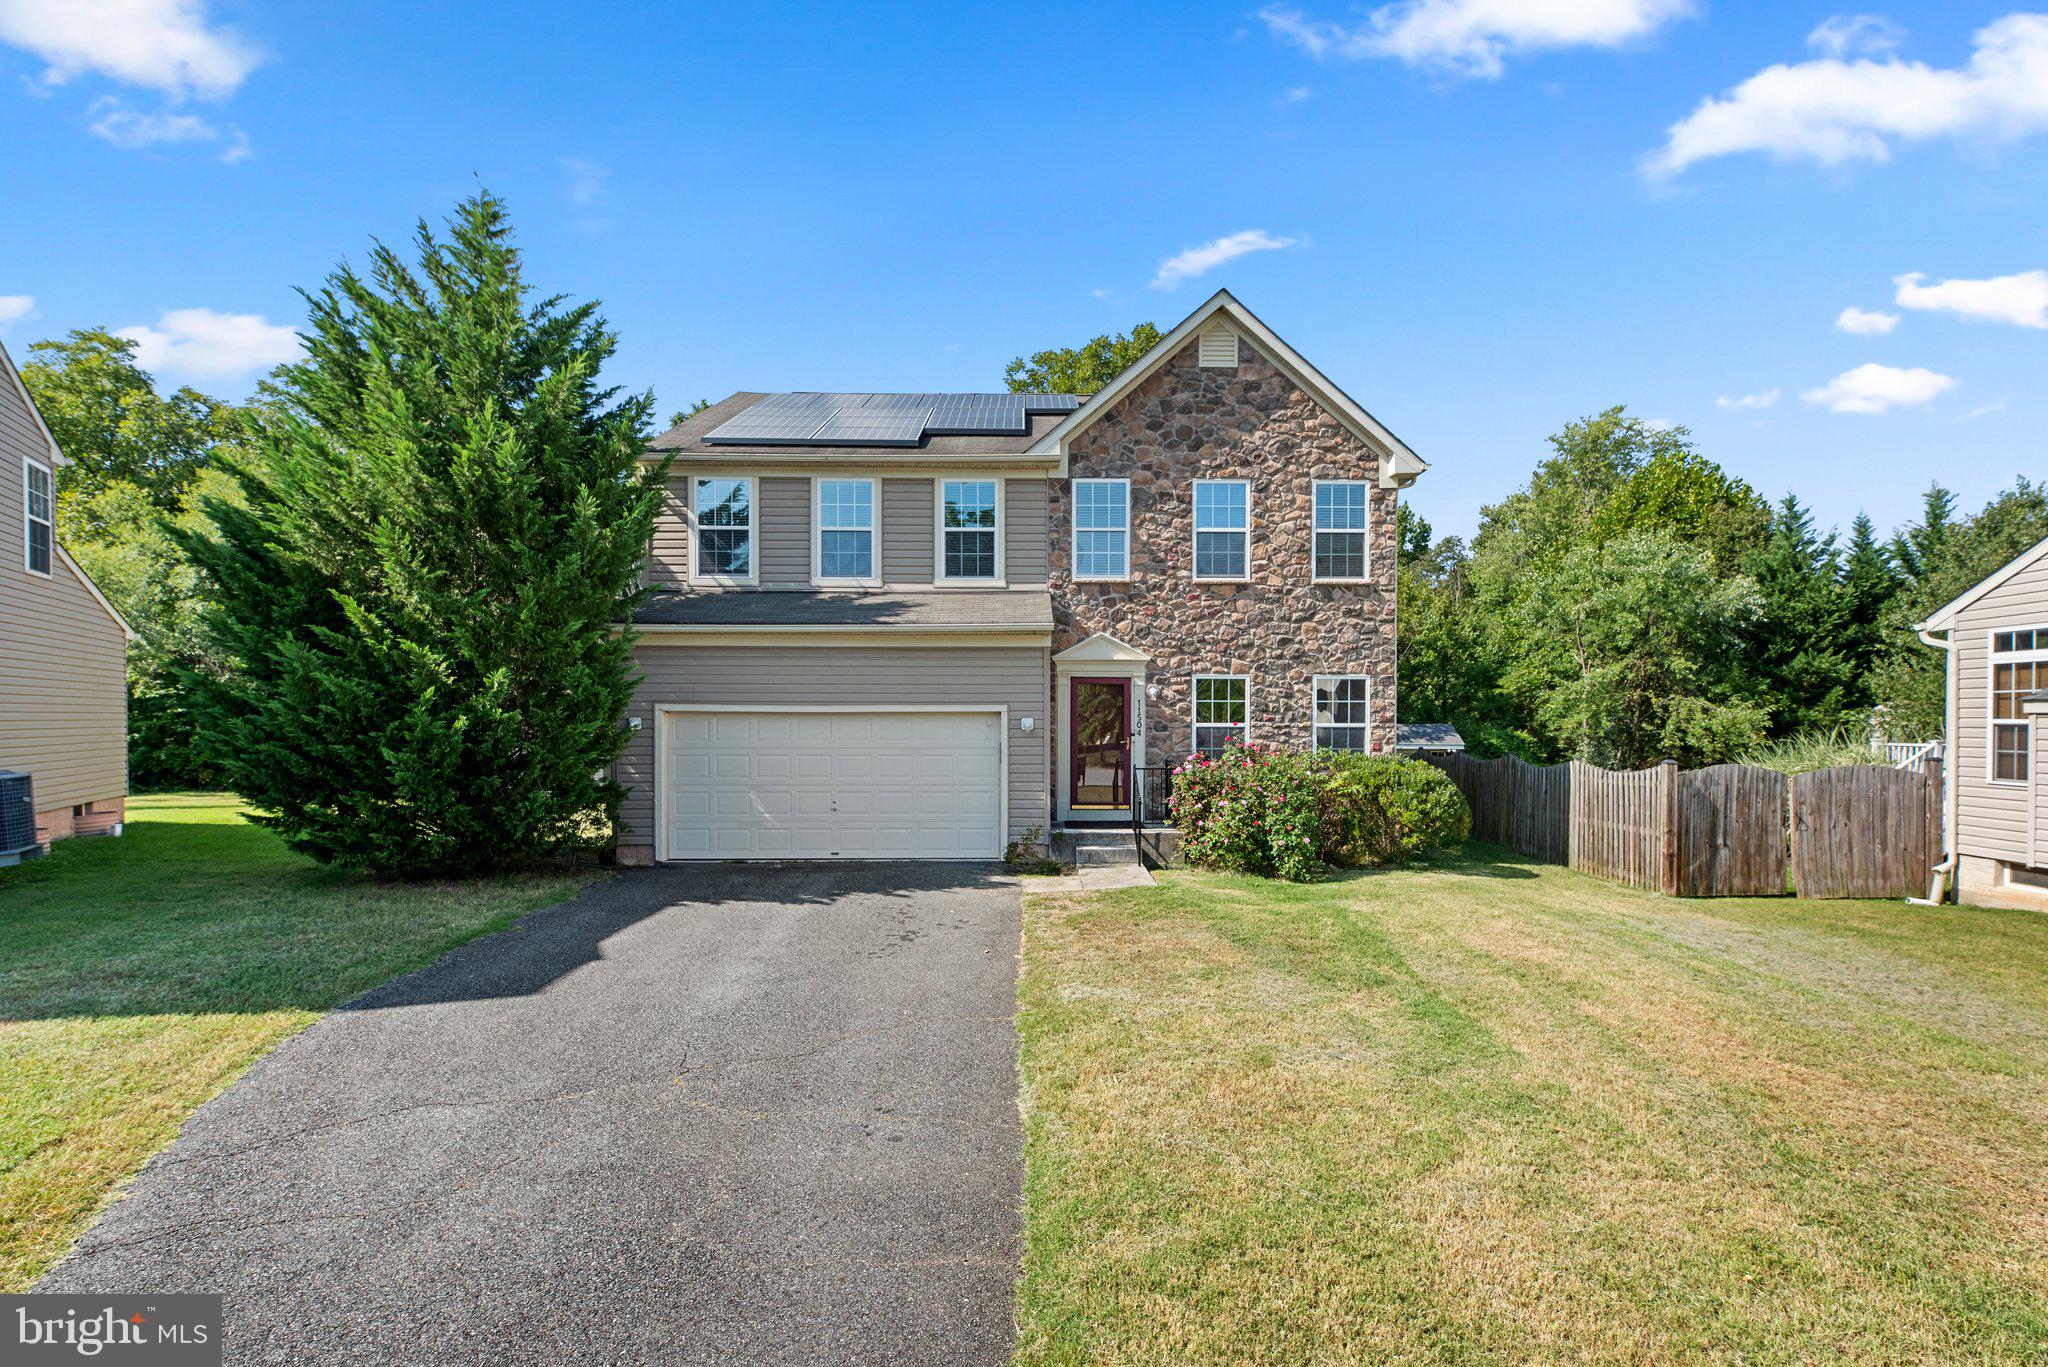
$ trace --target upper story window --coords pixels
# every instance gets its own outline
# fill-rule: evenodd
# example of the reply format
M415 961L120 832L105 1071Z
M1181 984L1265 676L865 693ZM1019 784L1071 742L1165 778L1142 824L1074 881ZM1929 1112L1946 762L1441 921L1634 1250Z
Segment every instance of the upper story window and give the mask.
M1369 486L1363 481L1315 481L1314 486L1313 576L1314 580L1361 581L1368 578L1368 532Z
M53 548L53 478L51 469L33 460L24 460L25 480L26 566L29 571L47 576L51 574Z
M1130 482L1126 479L1095 478L1073 480L1074 551L1073 576L1076 580L1123 580L1129 577Z
M1000 526L1001 481L994 479L945 479L940 481L939 514L939 581L995 581L1001 579Z
M876 481L872 479L820 479L814 481L814 576L819 582L878 584L876 537Z
M744 585L757 583L755 549L755 480L747 476L695 476L692 481L692 507L694 526L694 555L693 578L699 582Z
M1993 782L2023 784L2029 779L2032 723L2024 712L2023 698L2048 685L2048 627L1992 632L1990 640L1990 670L1988 779Z
M1193 734L1196 751L1206 757L1217 758L1232 745L1242 745L1248 742L1248 675L1196 675L1193 680Z
M1313 748L1370 751L1370 679L1365 676L1316 676L1313 681Z
M1249 577L1249 483L1237 480L1197 480L1194 485L1194 579L1241 580Z

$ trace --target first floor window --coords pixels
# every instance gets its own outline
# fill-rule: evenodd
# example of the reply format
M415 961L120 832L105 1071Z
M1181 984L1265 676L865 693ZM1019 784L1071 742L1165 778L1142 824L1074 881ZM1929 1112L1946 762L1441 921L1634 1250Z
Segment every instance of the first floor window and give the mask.
M993 480L946 480L941 482L942 579L997 579L998 483Z
M1370 679L1364 676L1318 676L1313 680L1314 696L1313 704L1314 748L1335 749L1365 752L1370 750Z
M1364 580L1367 576L1368 559L1367 542L1368 486L1362 481L1318 481L1314 486L1313 578L1321 580Z
M1246 481L1198 480L1194 486L1194 577L1198 579L1243 579L1248 577L1249 510L1249 485Z
M875 482L868 479L822 479L817 482L818 578L866 581L875 578Z
M1078 479L1073 482L1074 512L1074 578L1093 580L1124 580L1129 573L1129 481L1124 479Z
M26 566L30 571L45 575L50 574L53 542L52 473L50 468L28 460L25 464Z
M695 480L694 501L696 524L697 576L705 578L747 580L753 578L752 535L752 484L748 478L700 477Z
M1994 651L1992 671L1991 722L1991 779L2002 782L2024 782L2028 781L2031 725L2023 710L2023 699L2029 694L2048 685L2048 660L1999 662ZM2031 639L2033 633L2023 633Z
M1194 743L1196 751L1205 757L1217 758L1232 745L1243 745L1248 739L1248 676L1209 675L1195 677L1193 684Z

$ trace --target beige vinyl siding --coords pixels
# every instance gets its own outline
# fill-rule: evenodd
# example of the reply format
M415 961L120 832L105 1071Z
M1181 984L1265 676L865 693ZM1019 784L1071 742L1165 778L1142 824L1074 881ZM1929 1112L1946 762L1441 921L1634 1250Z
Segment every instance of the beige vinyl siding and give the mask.
M1959 613L1950 635L1956 650L1956 722L1951 769L1956 789L1956 851L2025 863L2030 853L2029 822L2034 818L2031 789L2045 777L2036 768L2029 786L1995 785L1988 780L1988 745L1989 633L1998 629L2048 626L2048 562L2038 562ZM2039 746L2045 719L2037 719L2035 742Z
M1045 711L1050 666L1049 647L1025 645L964 648L939 643L841 647L665 645L645 641L635 648L636 667L643 676L627 715L642 720L614 772L629 791L623 809L622 844L653 843L655 708L671 704L728 704L767 708L782 705L817 707L876 705L949 707L1003 705L1008 707L1008 826L1012 840L1033 826L1048 827L1049 733ZM1023 716L1036 718L1034 730L1026 734L1018 723Z
M1006 481L1004 502L1005 534L1005 579L1009 585L1045 585L1047 581L1047 560L1049 540L1048 513L1048 483L1045 479L1012 477Z
M928 478L886 478L882 481L883 573L885 582L892 585L932 584L934 580L934 560L936 539L935 482Z
M0 374L0 768L30 772L38 811L122 797L126 792L125 638L120 628L60 555L53 554L50 578L26 569L23 458L32 456L49 464L48 447L10 378Z
M808 477L764 476L757 478L756 541L760 567L760 588L809 587L810 559L810 483ZM690 544L688 509L690 474L672 476L654 530L643 582L653 586L688 587Z
M643 573L643 583L657 587L680 587L687 584L689 562L688 497L687 476L678 475L669 480L661 507L657 514L651 541L649 558Z

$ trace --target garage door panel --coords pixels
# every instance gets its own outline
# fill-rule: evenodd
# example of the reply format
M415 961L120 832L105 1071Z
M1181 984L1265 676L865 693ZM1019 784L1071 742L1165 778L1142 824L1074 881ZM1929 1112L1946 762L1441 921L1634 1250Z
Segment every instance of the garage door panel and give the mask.
M709 713L665 712L667 858L991 858L1000 852L1001 725L992 713Z

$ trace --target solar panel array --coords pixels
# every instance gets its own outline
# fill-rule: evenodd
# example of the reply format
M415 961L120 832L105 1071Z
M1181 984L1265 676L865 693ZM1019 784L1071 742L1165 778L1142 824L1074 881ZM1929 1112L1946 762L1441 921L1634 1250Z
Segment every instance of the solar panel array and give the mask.
M915 446L931 435L1022 435L1029 430L1029 417L1074 412L1082 400L1074 395L998 393L972 394L853 394L801 392L774 395L759 401L704 436L707 444L875 446Z

